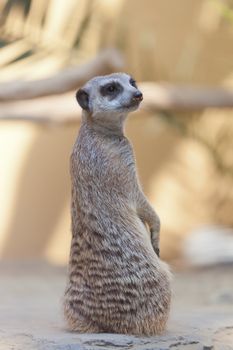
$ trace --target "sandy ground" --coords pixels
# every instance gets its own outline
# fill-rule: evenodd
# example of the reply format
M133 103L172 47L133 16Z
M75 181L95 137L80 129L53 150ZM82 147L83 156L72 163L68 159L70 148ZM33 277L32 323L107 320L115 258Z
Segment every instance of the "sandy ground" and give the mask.
M174 273L173 288L173 303L167 333L160 337L141 337L106 334L75 334L67 331L63 320L61 302L66 280L66 272L64 268L58 268L42 263L27 263L23 264L1 263L0 270L0 350L49 350L53 349L64 350L96 350L113 349L164 350L168 349L181 350L185 349L190 350L228 350L233 349L233 269L232 265L193 270L187 270Z

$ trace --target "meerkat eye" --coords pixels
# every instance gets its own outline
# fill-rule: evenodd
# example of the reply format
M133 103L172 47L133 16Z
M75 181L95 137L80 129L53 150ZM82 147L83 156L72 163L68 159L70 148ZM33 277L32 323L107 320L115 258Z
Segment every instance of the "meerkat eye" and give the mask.
M130 78L130 82L129 80L130 83L134 88L138 88L136 82L133 78Z
M123 89L121 85L117 82L112 82L105 85L100 88L100 93L101 91L102 96L110 96L108 97L112 98L116 97L119 93L123 91Z
M113 84L112 84L108 86L107 89L108 92L112 93L116 90L116 86Z

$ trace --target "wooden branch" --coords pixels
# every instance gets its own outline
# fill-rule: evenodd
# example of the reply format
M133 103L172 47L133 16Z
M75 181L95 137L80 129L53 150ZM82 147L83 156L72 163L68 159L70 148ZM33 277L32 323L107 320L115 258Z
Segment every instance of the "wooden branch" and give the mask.
M58 95L36 98L38 99L9 102L0 103L0 120L17 120L28 121L45 124L61 123L61 124L80 121L81 117L81 109L78 104L75 97L75 93L74 92L68 93L57 96Z
M198 111L207 108L233 108L233 91L221 88L215 89L183 87L162 84L148 83L140 83L139 87L142 91L144 95L144 99L140 109L150 113L161 111ZM75 91L57 96L48 96L30 100L16 101L0 103L0 119L11 120L30 120L36 122L66 123L80 121L81 110L75 99Z
M13 81L0 84L0 102L14 100L23 100L64 93L76 89L88 80L97 75L107 74L116 71L121 70L123 66L123 60L119 52L113 49L109 49L102 52L89 62L80 66L71 68L63 71L51 77L44 79L32 81Z
M145 83L141 83L139 86L143 92L144 96L143 106L146 110L151 111L165 110L168 111L197 111L202 110L206 108L233 108L233 90L230 90L222 88L207 88L199 87L181 86L177 86L166 84Z

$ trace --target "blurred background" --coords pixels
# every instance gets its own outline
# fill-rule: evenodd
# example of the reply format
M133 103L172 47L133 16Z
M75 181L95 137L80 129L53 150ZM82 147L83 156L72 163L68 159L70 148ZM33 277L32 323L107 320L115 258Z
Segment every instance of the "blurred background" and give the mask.
M157 83L166 82L175 87L183 86L228 89L233 89L233 0L227 0L70 0L1 0L0 7L0 259L18 261L43 259L57 265L67 265L70 243L70 191L69 158L80 124L80 111L75 101L74 94L79 85L75 83L69 89L64 88L61 78L56 85L57 91L47 91L31 97L30 93L40 82L45 90L50 78L62 77L64 72L77 72L82 66L81 73L89 79L87 63L92 61L107 49L115 49L103 66L101 73L122 69L130 74L140 83L147 82ZM139 174L145 193L162 220L161 247L162 257L173 264L179 266L200 261L233 260L233 110L229 108L210 108L188 108L184 111L155 109L148 112L146 108L132 115L128 120L126 130L135 150ZM23 89L25 82L30 82L28 91Z

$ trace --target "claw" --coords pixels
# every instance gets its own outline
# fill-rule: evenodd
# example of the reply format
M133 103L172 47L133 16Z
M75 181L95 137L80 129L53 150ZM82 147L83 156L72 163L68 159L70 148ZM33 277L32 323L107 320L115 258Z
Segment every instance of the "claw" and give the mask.
M160 256L160 250L161 249L157 248L155 249L155 253L156 253L159 258Z

